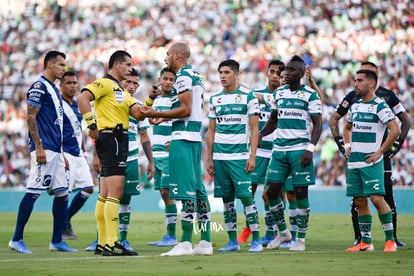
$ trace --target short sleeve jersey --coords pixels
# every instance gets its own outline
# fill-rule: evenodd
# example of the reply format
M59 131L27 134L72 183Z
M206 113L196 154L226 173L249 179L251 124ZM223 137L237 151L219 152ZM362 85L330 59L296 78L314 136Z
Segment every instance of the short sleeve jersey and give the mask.
M258 100L252 91L239 87L238 89L232 92L226 92L222 91L217 93L210 97L209 104L209 112L208 116L210 120L215 120L216 124L216 129L213 148L213 160L242 160L248 158L249 150L248 146L249 142L249 116L259 115L260 112Z
M152 145L152 149L154 158L168 157L168 153L165 146L166 142L171 139L172 129L172 123L169 119L169 121L164 121L157 125L153 125L153 134L151 139ZM170 110L172 104L171 100L172 98L171 94L167 96L160 96L155 99L153 105L153 109L159 111L163 111Z
M108 129L113 129L118 124L122 123L124 131L129 129L129 113L130 107L136 104L136 100L125 90L122 87L112 76L106 75L104 78L98 79L84 88L90 91L95 96L94 102L97 124L99 130Z
M138 141L139 130L143 130L149 128L149 123L147 118L146 118L142 121L137 120L129 115L128 141L129 142L128 147L128 156L127 161L130 161L138 159L139 150L139 146ZM142 106L142 103L138 101L137 103Z
M82 116L79 111L78 104L76 100L73 101L73 104L71 104L64 99L63 100L64 117L63 126L63 148L64 152L70 153L72 155L77 156L81 156L82 138Z
M26 96L27 100L27 104L40 108L40 111L36 118L40 138L42 141L42 145L45 150L50 150L56 152L62 152L62 142L63 138L62 134L63 128L63 117L62 98L59 89L51 82L43 76L33 83L27 92ZM35 151L35 146L29 131L29 151Z
M265 125L270 118L271 110L271 105L274 103L273 92L268 89L266 86L265 88L253 90L255 94L259 94L262 96L264 103L259 104L260 109L259 122L259 130L261 130ZM262 157L267 158L271 158L272 151L273 145L273 136L274 132L270 134L262 137L261 143L257 150L256 155Z
M278 115L278 119L274 143L274 150L282 151L301 150L306 148L310 141L311 135L311 127L312 125L311 116L317 115L322 113L322 107L320 98L316 91L305 85L300 86L297 90L293 91L290 90L288 85L283 86L274 91L274 99L275 101L272 110L276 111Z
M203 116L204 81L201 76L198 70L187 64L176 73L176 77L172 93L172 109L177 108L180 104L178 97L179 94L186 92L192 93L192 110L190 116L183 118L174 119L172 125L172 140L184 140L201 142L201 132Z
M388 122L395 119L395 116L392 111L384 101L377 97L369 102L364 102L360 100L352 105L351 106L347 115L346 119L348 123L352 124L351 147L351 153L348 159L348 168L352 169L370 166L370 164L366 163L366 155L375 152L380 148L383 136L386 130Z

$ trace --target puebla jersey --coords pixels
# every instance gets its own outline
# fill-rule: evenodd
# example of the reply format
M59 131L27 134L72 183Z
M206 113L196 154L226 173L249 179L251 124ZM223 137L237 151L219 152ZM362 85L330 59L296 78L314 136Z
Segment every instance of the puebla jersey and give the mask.
M171 120L167 121L164 121L157 125L153 125L152 132L152 139L151 137L153 156L155 158L168 157L168 153L165 146L166 142L171 139L172 129L172 124ZM171 94L167 96L160 96L155 99L153 105L153 109L159 111L166 111L171 109L172 102L171 101L172 97Z
M264 103L259 103L260 110L259 123L259 132L265 126L267 122L270 118L272 104L274 103L273 92L268 89L266 86L265 88L253 90L255 94L259 94L262 96ZM274 132L270 134L262 137L260 147L257 148L256 155L262 157L267 158L271 158L273 145L273 136Z
M58 88L43 76L33 83L27 92L26 96L27 100L27 104L41 108L36 118L39 136L42 141L42 145L45 150L50 150L56 152L61 152L62 142L63 116L62 99ZM36 149L29 130L29 149L31 152Z
M128 130L129 124L129 113L130 107L136 104L136 100L125 90L122 87L119 82L109 75L107 75L103 78L98 79L81 90L88 89L94 96L94 104L96 115L97 126L99 130L108 129L114 129L116 125L122 123L124 130Z
M128 156L127 161L130 161L138 159L139 150L138 139L139 131L142 130L149 128L149 123L147 118L146 118L142 121L137 120L129 115L128 142L129 140L128 151ZM140 105L142 105L142 103L138 101L136 102Z
M63 124L63 151L69 153L74 156L81 156L82 138L82 116L79 111L78 104L76 100L74 100L72 105L64 99L63 100L64 117Z
M392 111L384 101L377 97L369 102L364 102L360 100L352 105L351 106L347 115L346 119L348 123L352 124L351 147L351 153L348 159L348 168L352 169L370 166L371 164L366 163L366 155L377 151L380 147L382 142L382 138L387 128L387 124L396 118ZM382 161L381 157L377 162Z
M301 150L306 148L310 141L311 135L311 127L312 125L311 116L323 113L322 112L322 107L320 98L316 91L305 85L300 86L297 90L293 91L290 90L288 85L283 86L274 91L274 99L275 101L272 110L276 111L278 115L277 127L275 132L274 149L280 151Z
M244 88L240 87L238 89L232 92L226 92L222 91L217 93L210 97L209 104L209 111L208 116L210 120L215 120L216 124L216 128L213 149L213 160L239 160L248 159L249 151L249 117L260 114L259 104L257 99L253 92Z
M186 140L190 141L201 142L201 131L203 116L203 104L204 82L198 70L188 64L183 67L176 73L176 77L172 93L172 109L179 107L180 103L178 99L178 95L185 92L192 93L192 111L189 117L173 119L172 128L172 133L171 140Z

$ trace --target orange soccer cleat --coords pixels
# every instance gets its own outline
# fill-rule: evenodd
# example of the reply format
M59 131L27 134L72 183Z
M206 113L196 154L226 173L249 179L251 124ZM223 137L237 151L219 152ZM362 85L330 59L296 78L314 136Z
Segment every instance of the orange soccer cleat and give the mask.
M238 237L237 240L240 243L246 243L248 241L251 234L251 231L249 227L244 227L242 231Z
M346 251L349 252L369 251L374 251L374 247L372 243L368 244L361 241L360 243L350 248L347 248Z

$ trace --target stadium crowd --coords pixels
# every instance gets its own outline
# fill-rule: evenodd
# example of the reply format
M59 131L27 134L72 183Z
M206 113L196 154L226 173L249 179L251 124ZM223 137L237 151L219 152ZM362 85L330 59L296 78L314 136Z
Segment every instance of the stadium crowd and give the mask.
M317 173L317 184L327 186L345 186L345 161L338 151L329 131L328 118L338 102L349 91L353 89L353 76L362 61L369 60L377 64L381 72L380 83L396 93L410 113L414 114L414 6L411 0L378 1L374 0L320 1L315 0L299 1L246 0L218 1L170 0L156 1L122 0L60 1L27 0L23 1L7 1L0 14L0 133L0 188L20 188L24 186L29 164L27 141L25 92L42 70L42 54L51 48L67 53L69 66L77 72L81 87L104 74L107 57L116 49L123 48L133 54L135 67L141 74L139 97L144 98L148 89L154 82L164 64L165 51L171 41L184 41L189 44L192 54L191 61L203 74L206 80L207 97L221 88L216 69L219 61L231 57L241 63L241 83L252 89L264 86L267 61L276 58L286 61L294 54L301 55L312 68L312 75L325 95L323 133L315 154L315 166ZM412 128L401 151L394 159L395 186L412 186L414 171L414 129Z

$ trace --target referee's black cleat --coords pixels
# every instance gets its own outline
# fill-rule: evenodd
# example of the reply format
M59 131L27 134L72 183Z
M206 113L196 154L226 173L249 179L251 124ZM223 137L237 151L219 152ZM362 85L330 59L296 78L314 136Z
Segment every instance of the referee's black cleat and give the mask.
M404 247L406 244L403 242L395 238L396 245L399 247Z
M112 247L107 244L105 246L102 253L102 256L137 256L138 254L137 252L132 250L128 250L118 241L116 241L114 245Z

